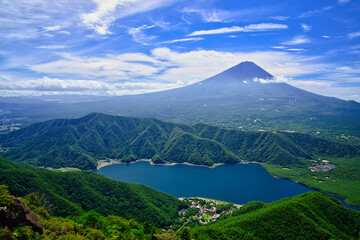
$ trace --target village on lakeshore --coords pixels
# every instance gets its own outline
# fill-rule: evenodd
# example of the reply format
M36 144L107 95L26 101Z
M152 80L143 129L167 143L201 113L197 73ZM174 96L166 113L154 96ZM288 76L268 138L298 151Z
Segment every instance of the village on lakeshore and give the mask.
M173 229L180 229L184 227L192 226L194 224L206 224L216 220L222 216L231 215L235 211L239 209L242 205L235 204L206 198L192 197L194 198L178 198L188 203L189 207L185 209L181 209L178 214L179 214L180 220L179 218L180 227L173 227Z
M337 167L336 165L329 163L331 162L327 160L323 160L319 163L321 164L314 163L317 164L308 168L312 171L310 172L327 172ZM317 162L316 160L315 162Z

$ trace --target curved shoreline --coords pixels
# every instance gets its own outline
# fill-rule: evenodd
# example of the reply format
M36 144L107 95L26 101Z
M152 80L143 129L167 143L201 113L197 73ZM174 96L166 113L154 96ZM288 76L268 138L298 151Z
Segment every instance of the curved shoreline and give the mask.
M138 162L149 162L150 165L161 166L167 166L184 165L199 167L215 168L216 167L223 165L225 165L225 163L215 163L211 166L205 165L199 165L186 162L180 163L167 163L159 164L155 163L150 159L140 159L135 161L127 163L119 161L114 160L110 160L110 162L103 162L103 160L98 161L98 165L96 169L97 170L101 169L103 167L116 164L134 164ZM245 162L241 163L233 163L235 164L239 164L258 163L256 162Z
M102 168L103 167L116 164L134 164L138 162L149 162L150 165L159 166L174 166L179 164L191 166L200 167L214 168L218 166L224 165L228 165L230 164L222 163L216 163L212 166L191 164L191 163L186 162L182 163L169 163L159 164L153 163L151 159L141 159L128 163L126 163L114 160L110 160L110 162L104 162L98 161L98 166L96 170L98 170ZM242 161L238 163L233 163L233 165L242 164L259 164L263 166L264 168L273 178L286 179L293 182L300 184L309 188L315 191L318 191L323 193L330 197L334 197L350 206L351 206L356 208L360 206L347 201L347 199L331 193L329 193L318 188L307 186L306 184L290 179L290 177L284 177L282 178L275 175L268 171L263 165L264 164L259 162L253 161Z

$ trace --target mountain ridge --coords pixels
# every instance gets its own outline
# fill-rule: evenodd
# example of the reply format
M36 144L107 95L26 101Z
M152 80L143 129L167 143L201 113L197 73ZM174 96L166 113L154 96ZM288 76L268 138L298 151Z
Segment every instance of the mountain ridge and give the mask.
M356 156L360 154L360 150L352 146L325 140L304 134L271 131L257 132L225 129L204 124L199 124L191 126L183 124L168 123L149 118L143 119L115 116L98 113L92 113L81 118L75 119L57 119L35 124L30 126L10 133L6 135L0 135L0 144L9 150L2 155L14 161L30 163L38 166L58 168L65 167L75 167L83 169L95 169L99 160L110 159L120 159L125 162L134 161L138 159L153 159L155 163L178 163L187 162L199 165L206 165L211 166L215 163L237 163L242 160L263 162L281 165L303 165L305 160L321 155L337 157L350 156Z

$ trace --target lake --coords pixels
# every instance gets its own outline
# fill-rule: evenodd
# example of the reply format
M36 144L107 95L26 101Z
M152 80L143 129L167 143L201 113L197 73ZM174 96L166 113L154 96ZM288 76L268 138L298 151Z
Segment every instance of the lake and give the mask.
M284 179L273 178L260 164L248 164L222 165L215 168L210 168L199 166L178 165L172 166L150 165L150 163L145 161L132 164L115 164L104 167L96 171L97 173L116 180L127 182L143 184L176 197L201 197L220 200L240 204L244 204L250 201L256 200L269 203L283 198L293 196L313 190L303 185ZM344 205L353 209L360 210L360 207L350 206L342 201Z

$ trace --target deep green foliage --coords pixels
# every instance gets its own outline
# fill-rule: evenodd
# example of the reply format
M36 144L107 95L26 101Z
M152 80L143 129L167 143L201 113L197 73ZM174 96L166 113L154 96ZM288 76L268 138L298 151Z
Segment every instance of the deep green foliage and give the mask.
M275 132L271 131L257 132L234 130L227 130L222 128L201 124L190 126L181 124L167 123L152 119L141 119L121 117L93 113L81 118L67 120L61 119L38 123L6 135L0 135L0 143L9 149L3 156L15 161L29 163L39 166L58 168L65 167L76 167L82 169L96 169L97 160L108 159L120 159L125 162L130 162L139 159L153 159L155 163L161 163L172 162L177 163L188 162L194 164L211 166L215 163L236 163L243 160L263 162L281 165L302 165L304 160L320 155L338 157L360 155L360 150L355 147L299 133Z
M9 194L9 191L8 186L4 185L0 185L0 206L6 206L11 207L12 204L14 200L14 198L13 196Z
M184 228L180 236L181 240L191 240L190 235L189 229L188 228Z
M4 236L13 233L19 240L26 239L42 239L46 240L55 239L88 239L92 240L115 239L153 239L155 234L161 234L165 232L157 228L151 223L147 222L143 223L138 223L132 219L128 220L118 216L108 215L110 216L103 216L93 210L86 212L75 214L68 218L58 217L50 214L42 205L41 199L37 197L35 193L25 196L22 200L37 216L43 228L43 235L33 231L31 227L22 223L17 226L10 226L11 229L1 228L11 224L1 219L5 226L1 225L0 228L0 239L11 239ZM6 192L7 186L0 185L0 199L13 199L9 202L1 202L0 207L5 207L10 210L14 202L15 197ZM172 237L176 238L176 234L171 232Z
M264 207L265 205L265 203L258 201L253 201L246 204L239 209L233 212L232 215L233 216L238 216L246 213L251 212Z
M78 215L84 211L88 211L93 210L103 215L117 215L129 219L134 219L141 222L148 220L159 226L170 225L172 221L177 215L178 209L183 207L183 203L174 197L160 192L143 185L126 183L113 180L89 171L82 171L61 173L29 166L22 166L4 159L0 157L0 184L7 184L12 195L23 196L35 192L46 197L48 202L56 205L52 213L59 216Z
M185 212L184 216L185 218L189 218L191 216L195 216L199 211L199 209L193 208L188 208Z
M237 213L237 216L218 221L208 226L200 226L191 230L191 237L198 239L358 239L360 228L360 213L343 207L340 202L317 192L310 192L294 197L285 199L269 204L262 204L254 202L244 206L244 212L240 209Z
M232 207L233 209L234 205L230 203L222 205L219 205L217 206L216 211L217 213L221 213L223 211L229 211Z

